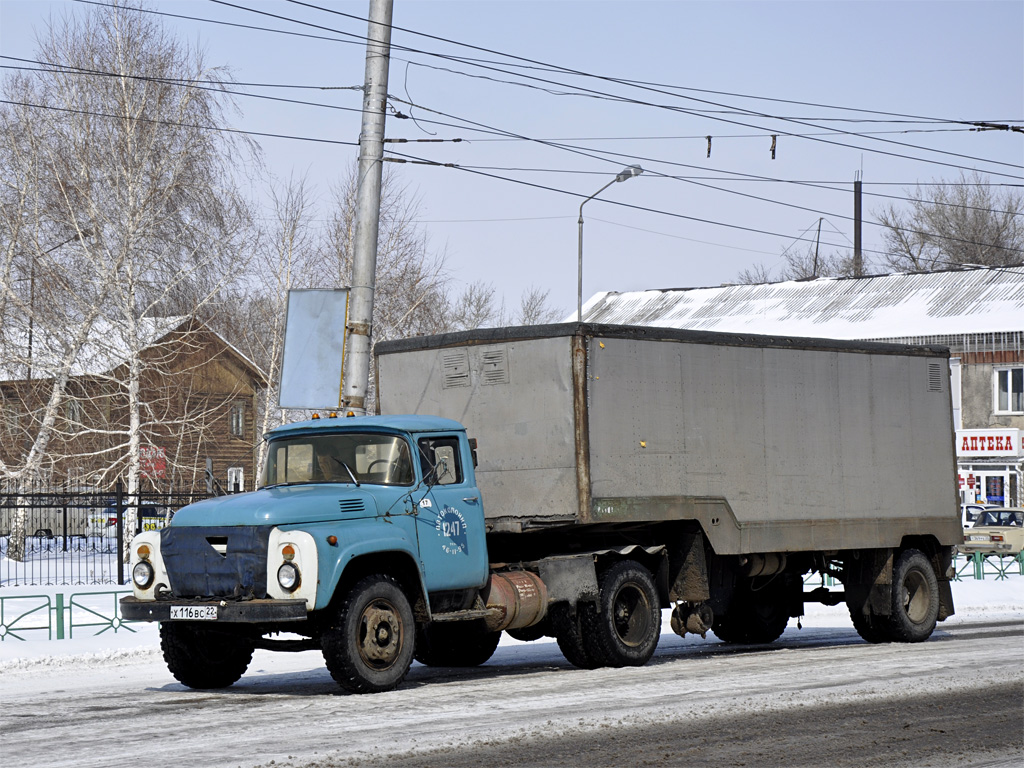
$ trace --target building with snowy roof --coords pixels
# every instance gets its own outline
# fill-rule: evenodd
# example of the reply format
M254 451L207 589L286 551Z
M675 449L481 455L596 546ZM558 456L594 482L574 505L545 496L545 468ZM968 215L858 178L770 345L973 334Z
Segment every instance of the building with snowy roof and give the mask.
M139 425L141 473L144 489L206 492L208 466L217 485L224 490L252 489L256 478L256 412L259 393L267 387L267 377L255 363L213 329L186 316L141 318L133 330L98 320L75 355L46 450L42 482L108 488L125 473L130 448L129 367L135 359L140 368L138 398L141 404ZM0 365L0 458L14 466L37 438L56 377L60 377L76 328L57 330L36 329L34 335L9 336Z
M763 284L598 293L583 306L583 322L650 326L749 334L944 345L950 348L954 418L961 501L1021 506L1024 502L1024 265L1001 268L970 268L935 272L876 275L852 278L828 278Z

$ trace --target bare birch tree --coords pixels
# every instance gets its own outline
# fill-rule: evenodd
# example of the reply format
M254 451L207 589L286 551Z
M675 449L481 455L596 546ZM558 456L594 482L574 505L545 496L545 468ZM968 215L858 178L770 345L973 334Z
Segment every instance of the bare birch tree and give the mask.
M962 174L957 181L927 186L918 185L905 193L910 200L909 206L890 204L874 213L884 228L885 254L882 258L885 266L893 271L910 271L946 269L963 263L990 266L1017 264L1024 261L1024 197L1019 189L1006 187L1000 190L977 172Z
M120 463L131 495L140 484L140 451L161 408L148 403L141 386L147 370L158 369L169 357L151 349L146 320L186 308L193 315L201 313L245 265L240 258L246 211L233 176L234 163L243 146L212 129L225 124L230 101L217 87L227 75L206 65L200 52L176 40L158 22L122 3L53 22L39 43L40 72L18 74L3 83L9 104L2 111L4 131L0 153L4 183L2 320L19 317L11 326L24 331L3 339L9 349L31 329L34 343L43 336L59 351L45 371L31 353L20 356L29 381L44 380L51 394L37 416L32 448L14 466L0 465L5 476L22 476L39 470L68 385L89 338L95 355L125 362L109 367L107 386L127 403L125 423L89 426L92 434L107 433L110 465ZM100 338L94 332L101 319L107 332ZM73 238L66 247L54 249L52 245ZM30 276L27 299L24 275Z

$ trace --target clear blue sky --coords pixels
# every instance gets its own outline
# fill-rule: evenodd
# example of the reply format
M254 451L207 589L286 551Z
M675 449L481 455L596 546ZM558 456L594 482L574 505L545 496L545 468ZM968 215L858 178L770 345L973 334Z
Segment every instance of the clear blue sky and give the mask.
M952 120L1024 121L1024 2L446 2L395 0L395 26L597 75L658 83L661 93L594 79L512 67L509 59L396 30L389 93L419 105L411 114L457 127L388 119L389 138L463 138L463 143L409 144L393 148L405 154L460 165L581 195L595 193L626 163L644 166L645 175L607 189L602 198L663 212L636 210L596 200L585 205L585 298L597 291L720 284L756 262L778 265L782 250L823 215L822 246L851 247L852 179L862 169L866 192L903 195L903 186L959 176L959 166L988 173L994 182L1023 183L1024 133L966 131L954 124L820 122L824 117L893 118L826 108L822 105ZM491 281L510 305L531 285L551 288L550 301L568 313L575 308L578 197L448 168L400 165L399 178L420 200L420 217L434 247L443 251L458 282ZM347 86L363 83L364 49L358 40L337 43L166 17L165 24L205 48L209 63L228 65L239 82ZM291 3L238 0L237 5L327 27L321 30L211 2L160 0L149 7L168 13L345 38L342 33L364 36L366 23ZM360 132L357 113L240 98L235 128L354 142ZM260 138L268 168L280 177L305 173L323 196L356 156L354 147ZM50 15L87 10L83 3L0 0L0 46L5 56L34 57L34 37ZM361 96L355 91L289 91L251 87L253 91L359 109ZM535 139L558 139L603 157L589 157L530 142L488 140L465 120ZM515 71L554 82L532 82L558 92L588 89L658 106L545 92L457 73L525 82ZM432 53L486 59L499 72L439 58ZM368 1L319 4L365 18ZM930 130L877 136L910 147L835 132ZM784 181L823 181L836 190L772 181L737 180L746 174ZM879 228L865 224L864 248L880 249ZM886 201L866 195L866 219ZM778 134L775 161L770 158L771 133ZM707 158L707 135L713 136L711 159Z

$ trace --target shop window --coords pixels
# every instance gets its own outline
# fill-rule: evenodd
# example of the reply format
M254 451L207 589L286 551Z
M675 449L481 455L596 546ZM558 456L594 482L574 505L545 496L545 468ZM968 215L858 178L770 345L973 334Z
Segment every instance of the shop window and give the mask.
M231 406L230 417L230 435L237 437L244 437L245 431L245 407L244 403L235 403Z
M995 412L1000 413L1024 413L1024 367L1015 367L1013 368L999 369L995 371Z

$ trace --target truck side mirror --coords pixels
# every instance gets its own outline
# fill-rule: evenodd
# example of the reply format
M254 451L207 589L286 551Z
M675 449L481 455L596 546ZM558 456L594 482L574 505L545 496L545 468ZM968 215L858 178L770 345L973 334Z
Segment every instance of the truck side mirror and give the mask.
M477 446L477 438L469 438L468 441L471 451L472 463L474 468L478 467Z

